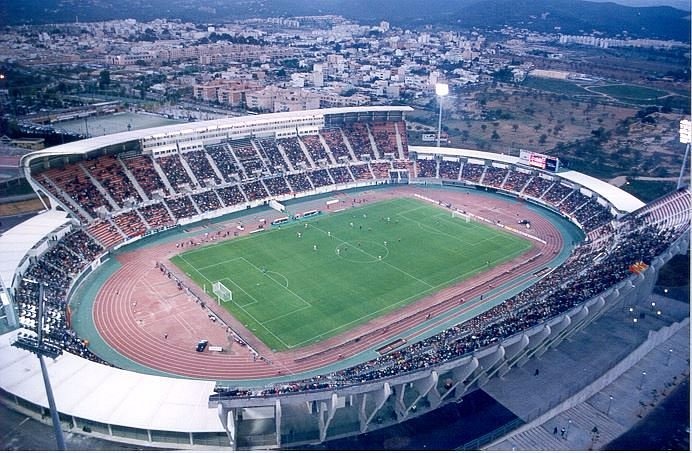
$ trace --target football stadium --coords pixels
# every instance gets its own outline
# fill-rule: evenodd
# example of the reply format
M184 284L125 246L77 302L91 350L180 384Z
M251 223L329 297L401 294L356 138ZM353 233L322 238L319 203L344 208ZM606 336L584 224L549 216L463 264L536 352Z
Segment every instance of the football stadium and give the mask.
M0 396L7 405L38 418L47 418L49 405L36 352L46 356L61 429L142 446L197 449L262 449L299 447L376 431L434 411L498 380L574 336L613 309L622 309L650 297L661 267L676 254L688 251L691 193L686 186L648 204L594 177L561 167L557 158L523 150L517 156L465 149L408 145L405 106L339 108L257 115L159 127L96 137L30 153L21 158L22 173L46 203L43 212L0 236L2 317L0 344ZM689 327L689 318L667 327L666 333Z

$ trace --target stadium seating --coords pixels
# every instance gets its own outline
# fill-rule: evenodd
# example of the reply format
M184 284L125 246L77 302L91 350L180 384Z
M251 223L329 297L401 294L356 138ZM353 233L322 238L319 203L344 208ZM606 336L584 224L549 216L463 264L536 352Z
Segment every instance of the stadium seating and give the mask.
M357 165L350 165L350 169L356 180L370 180L374 178L371 171L367 164L359 164Z
M216 166L219 170L223 178L227 181L232 181L232 175L238 175L240 171L238 164L226 144L216 144L214 145L208 145L205 147L209 155L213 160Z
M321 187L335 184L326 169L320 169L312 171L308 172L307 175L310 179L314 187Z
M328 169L329 173L331 176L335 184L348 183L353 182L353 178L349 172L347 167L341 166L339 167L333 167Z
M115 246L125 239L175 224L180 219L270 197L301 193L321 187L358 181L388 180L392 169L408 170L409 177L434 178L463 181L525 194L538 199L575 218L587 232L612 220L611 210L559 181L524 171L456 160L436 159L399 160L400 155L408 155L405 138L397 135L406 128L403 123L376 122L372 124L352 123L340 128L327 128L316 134L279 139L260 138L229 140L180 153L154 158L129 152L120 156L102 156L40 172L36 176L37 181L79 219L96 234L99 242ZM139 213L120 216L121 211L129 211L133 208ZM156 208L149 206L154 199L164 201ZM95 221L112 217L112 223ZM350 152L349 147L360 152Z
M373 149L368 129L366 125L361 123L351 123L343 128L344 134L351 146L358 160L365 160L364 158L372 160L376 159Z
M239 185L233 185L221 188L216 190L220 198L226 206L232 206L247 202L247 200L240 189Z
M280 149L283 149L291 164L294 169L304 169L310 167L308 159L296 137L291 137L277 140Z
M274 177L265 178L263 181L269 192L269 195L274 197L282 195L289 194L291 191L286 182L285 178L282 176L278 176Z
M566 186L559 182L555 182L546 193L543 194L542 199L553 205L558 206L560 205L562 201L566 199L574 189Z
M461 179L476 183L479 183L484 172L485 166L477 164L469 163L468 162L463 165Z
M122 213L113 217L113 221L117 226L125 235L128 239L143 235L147 229L141 218L136 211L130 211L128 212Z
M325 130L321 132L322 137L323 137L330 151L338 163L339 162L350 161L352 159L346 144L344 142L341 130L337 129L338 130Z
M70 199L85 211L93 218L99 217L96 211L97 208L111 209L110 205L84 171L84 167L78 164L70 164L61 169L51 169L47 170L42 174L43 180L50 181L57 190L52 192L60 195L64 203L69 207L71 204L66 200ZM50 191L49 186L45 187Z
M144 206L138 209L143 218L144 218L150 229L155 230L171 226L175 223L162 203L156 203L150 205Z
M132 183L127 177L119 160L112 156L102 156L102 157L85 162L84 166L95 180L98 181L113 199L120 207L125 207L126 201L131 200L132 205L142 201L142 199Z
M458 180L461 167L460 161L449 161L444 159L439 162L439 177L443 179L450 180Z
M261 181L254 181L250 182L244 183L241 186L243 191L246 195L249 201L258 200L262 199L268 196L268 194L264 186Z
M272 173L283 172L288 168L287 163L277 145L277 141L270 139L262 139L256 141L257 147L264 156L265 159L268 160L270 169Z
M416 169L416 176L420 178L432 178L437 177L437 161L433 159L418 159L416 162L417 171Z
M210 163L204 150L192 150L181 155L185 159L195 175L196 179L204 186L208 187L212 187L221 183L221 180L214 170Z
M251 141L235 141L230 143L230 147L231 151L235 156L244 175L244 179L254 178L262 174L267 171L263 161Z
M483 178L481 182L484 185L497 188L500 188L504 182L509 172L508 168L500 168L490 165L486 167Z
M531 178L531 174L523 171L514 170L510 171L502 187L504 189L508 191L518 193L522 193L526 185Z
M313 161L318 162L322 161L326 164L331 164L335 162L330 158L326 150L322 144L318 135L309 135L301 137L301 138Z
M527 195L537 199L541 199L544 193L553 185L553 181L544 177L536 175L529 182L525 187L523 193Z
M160 192L165 191L165 185L154 168L152 159L150 157L142 155L131 157L122 159L122 161L134 177L137 183L144 191L149 198L153 198L155 192Z

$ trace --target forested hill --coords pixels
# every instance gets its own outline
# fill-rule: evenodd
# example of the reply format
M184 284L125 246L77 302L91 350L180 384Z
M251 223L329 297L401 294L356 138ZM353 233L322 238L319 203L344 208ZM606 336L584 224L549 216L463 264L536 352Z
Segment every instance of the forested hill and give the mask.
M578 0L121 0L117 1L89 0L0 0L0 24L6 25L96 21L131 18L143 21L159 18L178 19L199 23L215 23L242 18L334 14L361 22L374 24L385 19L395 26L413 27L431 24L451 29L476 27L481 29L494 28L504 25L544 32L560 32L568 34L589 34L595 31L609 37L621 37L671 39L686 42L690 41L690 12L665 6L633 8L606 2L601 3Z

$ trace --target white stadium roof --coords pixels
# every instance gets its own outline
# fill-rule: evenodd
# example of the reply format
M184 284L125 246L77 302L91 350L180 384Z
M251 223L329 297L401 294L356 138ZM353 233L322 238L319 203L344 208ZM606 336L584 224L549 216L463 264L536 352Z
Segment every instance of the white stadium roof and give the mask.
M33 247L46 236L59 227L70 221L66 212L54 210L49 210L30 218L0 235L0 277L6 287L10 287L15 273L22 260Z
M213 392L215 381L209 381L161 377L122 370L99 364L65 352L55 360L45 359L58 411L73 416L102 423L136 428L183 432L224 432L216 410L208 408L208 398ZM19 330L0 336L0 388L25 400L44 407L49 407L42 379L40 365L36 356L26 351L10 346Z
M410 107L406 106L369 106L365 107L352 107L321 109L310 110L224 118L190 123L183 123L130 131L100 136L68 143L29 153L22 157L22 163L42 156L82 154L105 147L166 134L198 132L213 130L231 125L240 124L266 123L281 119L296 119L319 118L326 115L351 114L370 112L386 112L390 111L409 112L414 110Z

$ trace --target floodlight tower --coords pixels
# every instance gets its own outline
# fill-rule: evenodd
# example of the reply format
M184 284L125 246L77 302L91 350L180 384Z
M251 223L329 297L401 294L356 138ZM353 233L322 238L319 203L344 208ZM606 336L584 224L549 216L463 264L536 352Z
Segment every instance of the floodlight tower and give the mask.
M435 91L438 99L439 109L438 127L437 142L437 147L440 148L441 134L442 109L442 98L449 94L449 88L448 84L442 83L435 83Z
M679 128L680 142L686 145L686 150L680 172L677 185L677 189L680 189L682 186L682 180L685 169L686 164L690 151L690 144L692 140L692 121L686 119L680 121L680 130Z
M61 349L55 346L43 342L43 330L45 306L44 289L45 284L25 277L24 281L38 285L39 289L39 295L37 325L37 337L20 334L12 344L14 346L36 354L39 359L42 374L56 439L57 449L62 451L66 450L65 442L57 410L53 393L44 359L44 355L54 359L62 353Z

